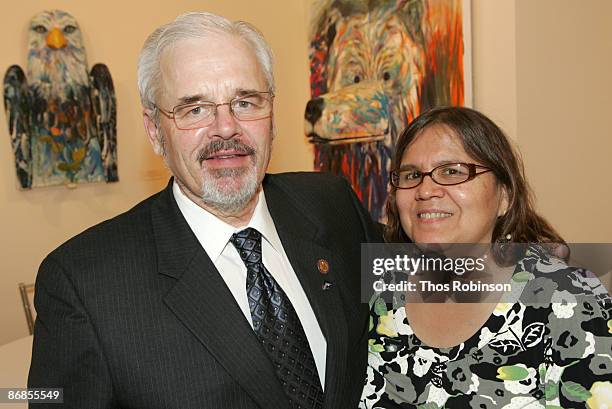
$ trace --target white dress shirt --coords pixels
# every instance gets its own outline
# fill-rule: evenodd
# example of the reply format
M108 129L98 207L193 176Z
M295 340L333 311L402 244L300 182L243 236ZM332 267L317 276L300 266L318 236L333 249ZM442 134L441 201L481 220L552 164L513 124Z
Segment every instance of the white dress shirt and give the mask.
M226 223L193 202L182 192L178 184L174 182L173 193L179 208L193 232L219 272L251 327L253 326L246 290L247 269L238 252L229 241L233 234L248 227L258 230L262 235L262 257L265 266L289 298L301 322L311 348L323 389L325 384L326 341L307 297L287 257L266 204L263 188L258 196L258 201L250 222L245 226L236 228Z

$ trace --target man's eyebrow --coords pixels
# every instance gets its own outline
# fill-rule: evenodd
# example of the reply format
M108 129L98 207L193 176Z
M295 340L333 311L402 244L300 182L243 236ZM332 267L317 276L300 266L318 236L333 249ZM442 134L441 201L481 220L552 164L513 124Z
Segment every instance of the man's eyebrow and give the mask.
M255 93L261 92L260 90L254 89L238 89L236 92L236 96L242 96Z
M184 96L178 99L178 105L190 104L193 103L206 100L206 97L202 94L196 94L192 95Z

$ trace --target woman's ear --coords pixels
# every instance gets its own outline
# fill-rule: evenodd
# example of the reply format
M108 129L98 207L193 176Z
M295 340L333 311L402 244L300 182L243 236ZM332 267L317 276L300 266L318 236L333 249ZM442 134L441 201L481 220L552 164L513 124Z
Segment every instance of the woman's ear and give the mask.
M500 199L498 209L498 217L504 216L507 212L508 211L510 202L509 197L508 191L506 187L500 185L499 187L499 191Z

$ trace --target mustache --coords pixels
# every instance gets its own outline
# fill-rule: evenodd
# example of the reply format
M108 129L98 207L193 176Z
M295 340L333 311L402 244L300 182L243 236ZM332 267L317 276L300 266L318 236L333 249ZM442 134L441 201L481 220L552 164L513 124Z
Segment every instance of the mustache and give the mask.
M207 145L199 152L198 156L198 160L200 164L207 158L211 156L220 151L227 150L234 150L242 154L248 155L252 155L256 153L256 150L252 147L237 140L232 139L228 140L219 139L212 142Z

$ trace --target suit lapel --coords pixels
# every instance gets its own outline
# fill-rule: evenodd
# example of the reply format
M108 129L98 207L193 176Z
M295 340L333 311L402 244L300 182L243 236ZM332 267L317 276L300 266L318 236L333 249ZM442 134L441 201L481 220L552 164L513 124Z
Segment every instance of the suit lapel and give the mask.
M164 298L165 304L227 371L246 391L261 408L282 408L289 407L289 403L274 371L273 365L258 341L251 328L226 285L211 261L189 228L173 198L171 182L166 190L161 193L158 201L152 206L152 215L157 247L159 273L175 278L177 282Z
M347 363L346 349L348 344L345 313L341 303L342 298L337 287L343 283L335 281L337 269L344 267L342 261L328 249L317 243L319 229L298 206L299 199L288 200L288 194L271 183L264 184L267 204L284 249L316 316L327 343L325 394L325 408L340 408L343 388L344 373ZM326 260L329 264L329 271L323 275L318 268L318 260ZM324 284L327 288L323 289Z
M173 198L172 181L159 196L151 209L157 248L159 273L177 279L176 283L163 299L166 305L189 330L262 408L286 408L289 404L269 358L261 347L251 328L220 275L190 229ZM288 258L309 300L327 342L325 394L325 409L340 408L347 362L346 348L348 344L346 318L339 287L342 283L336 281L336 270L344 267L342 261L329 249L317 243L319 228L298 205L300 198L290 198L286 192L270 183L265 183L266 201ZM330 267L327 274L320 274L317 264L320 259L328 261ZM326 282L332 285L326 289L322 289Z

